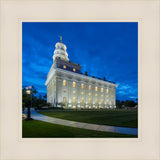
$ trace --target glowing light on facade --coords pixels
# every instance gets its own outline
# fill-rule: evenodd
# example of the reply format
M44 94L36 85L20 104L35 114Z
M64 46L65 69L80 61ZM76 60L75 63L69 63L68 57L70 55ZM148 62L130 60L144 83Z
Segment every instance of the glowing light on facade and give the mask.
M84 89L84 84L81 84L81 89Z
M76 82L73 82L73 88L77 87L76 86Z
M63 80L63 86L66 86L66 80Z

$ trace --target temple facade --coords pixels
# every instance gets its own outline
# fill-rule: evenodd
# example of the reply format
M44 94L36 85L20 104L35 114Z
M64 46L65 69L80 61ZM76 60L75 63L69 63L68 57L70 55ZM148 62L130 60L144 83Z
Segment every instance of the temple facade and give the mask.
M83 73L81 73L81 68L80 64L70 62L68 57L66 45L62 43L62 38L60 38L60 42L56 43L54 52L53 57L53 64L47 76L47 80L46 80L45 84L47 87L47 102L51 104L54 107L63 107L66 109L112 109L116 108L116 89L117 85L113 82L108 81L104 78L102 79L91 76L88 75L86 71L83 75Z

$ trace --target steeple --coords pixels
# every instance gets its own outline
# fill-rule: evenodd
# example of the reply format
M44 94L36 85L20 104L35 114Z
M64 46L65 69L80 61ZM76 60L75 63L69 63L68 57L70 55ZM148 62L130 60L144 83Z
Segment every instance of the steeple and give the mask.
M62 43L62 36L58 36L60 37L60 42L58 42L56 43L53 57L53 62L56 58L57 57L58 57L64 60L69 61L67 52L66 51L67 48L65 44Z
M60 43L62 43L62 36L58 36L60 37Z

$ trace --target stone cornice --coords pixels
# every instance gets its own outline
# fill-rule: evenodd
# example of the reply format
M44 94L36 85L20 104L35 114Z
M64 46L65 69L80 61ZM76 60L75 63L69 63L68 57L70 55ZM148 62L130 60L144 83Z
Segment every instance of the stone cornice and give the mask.
M92 80L94 82L101 83L102 85L102 83L107 85L111 85L115 87L119 86L118 85L113 83L98 79L83 75L80 75L82 74L72 72L65 70L57 68L54 70L56 71L70 75L75 76L79 78L90 80Z

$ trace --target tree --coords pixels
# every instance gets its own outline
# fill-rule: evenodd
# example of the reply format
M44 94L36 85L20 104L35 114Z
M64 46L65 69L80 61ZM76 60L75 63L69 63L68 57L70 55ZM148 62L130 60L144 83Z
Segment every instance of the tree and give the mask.
M121 109L125 107L134 107L138 104L137 103L131 100L122 101L118 100L116 100L116 105L118 109Z
M137 104L133 101L131 100L126 100L124 104L126 108L127 107L135 107L136 105Z
M37 95L38 92L37 91L35 87L32 87L30 96L28 93L27 95L26 88L23 88L22 91L22 105L23 109L26 107L31 106L31 102L32 103L32 107L34 108L38 108L39 109L44 106L48 106L48 105L44 96L43 95L43 98L41 94Z

